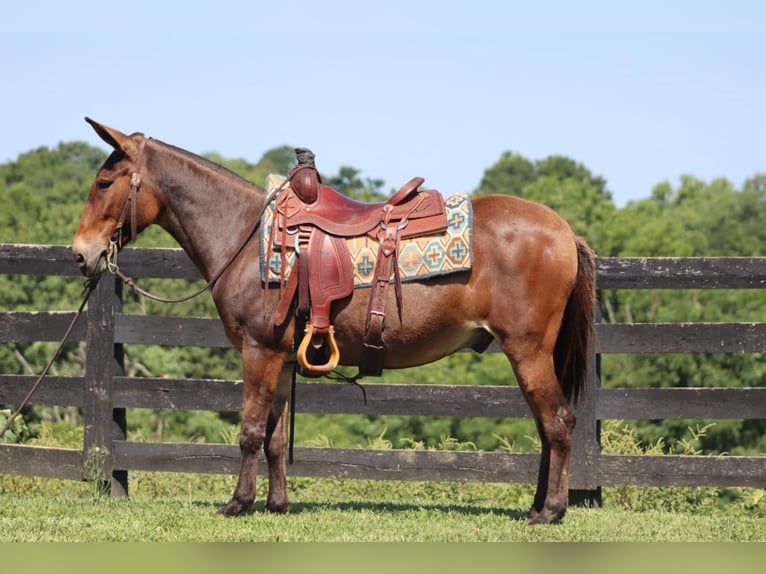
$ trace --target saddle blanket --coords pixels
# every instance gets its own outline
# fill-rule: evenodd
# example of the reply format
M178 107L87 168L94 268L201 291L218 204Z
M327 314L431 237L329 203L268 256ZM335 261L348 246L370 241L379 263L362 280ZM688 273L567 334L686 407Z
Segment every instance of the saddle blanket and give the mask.
M402 282L410 281L467 270L471 268L473 260L472 238L473 220L472 205L467 194L458 194L445 197L445 204L447 211L447 229L439 233L401 239L398 261ZM289 271L297 258L294 249L288 248L284 258L276 246L270 252L269 247L275 205L273 201L264 213L260 228L261 280L276 284L280 281L283 259L287 261ZM346 239L354 268L354 287L367 287L371 285L378 253L378 242L366 235ZM269 176L267 192L279 185L284 180L278 176ZM272 255L266 264L268 254Z

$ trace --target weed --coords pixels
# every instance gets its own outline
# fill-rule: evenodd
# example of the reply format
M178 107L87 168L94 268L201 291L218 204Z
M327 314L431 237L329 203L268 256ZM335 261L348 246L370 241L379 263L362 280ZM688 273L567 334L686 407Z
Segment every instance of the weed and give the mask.
M689 511L705 514L710 514L718 507L720 499L719 489L712 487L648 487L623 486L603 488L604 505L613 504L626 510L639 511L659 510L680 512ZM667 452L679 455L700 455L701 451L697 447L698 442L712 425L702 427L688 428L689 436L677 441L673 448L668 449L663 438L659 438L654 444L643 445L638 438L634 429L621 420L605 420L602 425L601 434L602 450L603 454L628 455L661 455Z
M27 425L23 418L19 416L13 422L6 431L4 435L0 438L0 442L5 443L21 443L28 439L30 434ZM0 412L0 429L4 428L12 416L12 413L10 409L2 409Z

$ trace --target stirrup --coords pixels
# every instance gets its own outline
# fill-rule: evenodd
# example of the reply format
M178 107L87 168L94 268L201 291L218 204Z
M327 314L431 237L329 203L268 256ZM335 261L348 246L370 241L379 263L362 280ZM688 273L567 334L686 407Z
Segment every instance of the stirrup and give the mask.
M338 365L340 356L340 352L334 337L334 328L331 324L329 328L326 341L330 348L330 356L327 362L322 365L315 365L309 362L306 355L310 343L313 336L314 326L309 323L306 328L306 332L297 350L297 361L301 368L304 375L311 377L320 377L328 374L335 370Z

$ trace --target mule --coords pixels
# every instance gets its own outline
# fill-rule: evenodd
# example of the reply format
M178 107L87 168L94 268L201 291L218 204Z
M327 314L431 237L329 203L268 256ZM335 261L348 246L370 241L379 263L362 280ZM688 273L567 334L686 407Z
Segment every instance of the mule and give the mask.
M494 338L509 360L540 434L541 452L536 494L526 519L532 524L554 523L564 517L568 502L569 469L576 401L584 388L595 297L595 264L593 252L562 217L546 206L513 196L490 195L473 198L473 267L468 271L403 284L404 306L400 322L391 292L386 305L391 308L385 328L385 369L396 369L422 365ZM85 118L113 151L95 177L73 240L73 257L83 274L91 278L108 270L110 259L149 225L158 224L173 236L208 282L214 279L211 293L229 340L241 352L244 384L240 440L241 460L238 478L231 500L217 512L227 516L241 515L253 507L260 450L264 449L270 484L265 509L277 513L287 512L286 459L288 406L295 326L294 316L277 328L271 319L279 298L279 290L261 280L257 233L249 240L267 198L264 189L197 155L138 133L130 135ZM359 365L369 289L358 289L334 306L332 319L343 365Z

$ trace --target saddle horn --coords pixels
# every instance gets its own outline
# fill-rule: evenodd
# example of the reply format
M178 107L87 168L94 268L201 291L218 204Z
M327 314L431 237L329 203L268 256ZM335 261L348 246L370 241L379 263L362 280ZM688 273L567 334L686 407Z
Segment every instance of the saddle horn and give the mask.
M288 177L291 186L294 191L303 202L309 204L316 202L319 192L318 188L321 182L321 178L315 166L315 155L309 148L295 148L297 165L290 170Z

